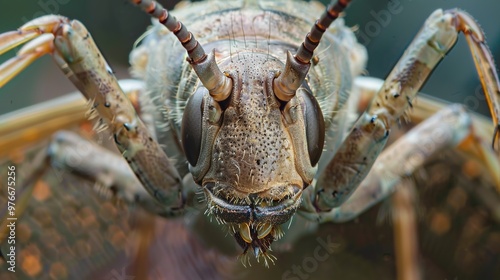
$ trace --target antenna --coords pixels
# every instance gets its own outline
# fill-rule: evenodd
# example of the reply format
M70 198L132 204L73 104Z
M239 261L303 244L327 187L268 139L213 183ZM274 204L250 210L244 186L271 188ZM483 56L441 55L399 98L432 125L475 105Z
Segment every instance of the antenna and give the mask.
M155 1L149 0L131 0L132 3L136 5L156 19L176 36L186 50L189 58L188 60L200 80L213 98L217 101L222 101L228 98L232 89L232 80L221 71L216 63L214 51L207 55L205 51L193 35L184 25L173 16L170 15L167 9L163 8L160 4Z
M295 55L292 55L289 51L287 54L287 60L283 72L274 80L273 85L274 92L278 99L286 102L292 99L295 95L296 90L298 89L305 79L310 67L310 61L316 48L319 44L324 32L326 31L333 21L337 19L342 11L350 4L351 0L338 0L335 4L331 3L326 9L325 11L312 27L310 31L305 38Z

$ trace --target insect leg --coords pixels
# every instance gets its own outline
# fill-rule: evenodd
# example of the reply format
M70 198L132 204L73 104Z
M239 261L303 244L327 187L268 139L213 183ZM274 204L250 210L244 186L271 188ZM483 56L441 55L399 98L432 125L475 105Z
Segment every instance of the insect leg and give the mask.
M413 103L411 110L406 112L412 124L416 124L420 123L431 117L439 111L443 109L446 104L442 100L423 93L419 93L420 97L417 102ZM362 76L355 79L354 84L353 92L356 92L360 96L357 104L358 111L357 109L358 114L363 113L367 108L369 104L377 93L381 88L384 82L384 80L378 78ZM491 128L491 119L479 114L473 112L469 112L472 117L473 126L476 128L475 133L482 139L487 139L492 136L490 130Z
M5 157L33 146L48 138L57 131L64 129L69 129L80 124L88 119L88 107L85 100L79 92L74 92L67 95L60 97L0 116L1 120L0 125L0 158ZM144 89L144 84L136 80L119 80L120 86L131 100L135 107L139 106L135 97Z
M93 102L93 107L104 121L113 135L117 146L146 190L154 197L156 201L170 209L179 209L183 207L184 201L182 194L182 181L176 169L160 146L153 138L145 125L139 118L130 101L126 98L115 77L83 24L75 20L70 21L65 17L50 15L29 22L19 29L19 36L23 37L23 33L35 30L39 33L53 36L53 40L45 39L46 35L41 36L44 40L39 42L35 39L26 45L26 50L21 55L40 52L53 54L54 59L61 69L86 98ZM5 83L12 75L12 67L19 71L23 63L17 62L14 66L0 67L0 77ZM10 42L23 41L12 38L10 34L6 40L0 36L0 50L7 50L16 44Z
M398 279L402 279L415 280L422 279L421 276L419 262L417 228L417 219L414 205L416 197L415 183L409 179L401 181L394 194L392 197L392 203L394 210L392 213L392 219L394 226L395 247L396 263Z
M456 42L459 31L464 31L466 36L475 39L472 45L474 56L484 57L478 67L479 76L484 80L483 84L494 119L495 126L498 126L500 117L497 113L500 106L498 95L500 88L495 69L488 49L484 43L484 36L476 24L467 29L465 23L469 24L476 23L463 12L436 10L427 20L424 26L410 45L400 60L386 79L384 84L367 110L358 120L337 153L319 177L316 191L320 209L326 211L332 208L337 207L345 202L368 173L375 160L385 145L391 128L400 118L405 116L407 110L413 106L412 102L417 93L432 71ZM494 140L499 137L498 127L495 131Z
M69 131L60 131L53 136L52 140L47 149L47 156L50 161L51 165L63 171L67 171L81 176L87 178L92 181L96 182L97 191L111 192L113 196L129 204L136 204L154 214L167 217L179 214L181 209L167 209L154 200L143 187L125 160L118 155ZM185 197L193 197L196 190L192 188L185 188ZM191 206L192 199L187 201L187 206Z
M312 190L305 194L304 215L308 218L322 222L330 221L339 222L351 220L375 204L389 196L405 177L410 175L424 163L426 159L439 152L454 146L479 160L488 170L496 186L500 186L500 160L493 152L490 145L477 136L470 116L461 105L452 105L442 110L413 129L385 150L376 161L372 169L351 197L339 207L327 212L314 213L321 202Z

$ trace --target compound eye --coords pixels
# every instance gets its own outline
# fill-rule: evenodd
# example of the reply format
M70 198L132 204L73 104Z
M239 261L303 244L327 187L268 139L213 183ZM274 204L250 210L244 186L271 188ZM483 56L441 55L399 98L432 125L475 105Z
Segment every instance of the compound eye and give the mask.
M303 91L304 108L303 106L304 114L304 118L309 158L310 158L311 166L315 166L318 162L322 153L325 139L325 128L324 119L322 114L321 109L315 97L308 90Z
M205 94L209 94L205 88L201 87L196 90L196 91L189 99L185 108L181 125L181 139L184 152L188 161L192 166L196 166L200 154L202 137L203 106L203 99Z

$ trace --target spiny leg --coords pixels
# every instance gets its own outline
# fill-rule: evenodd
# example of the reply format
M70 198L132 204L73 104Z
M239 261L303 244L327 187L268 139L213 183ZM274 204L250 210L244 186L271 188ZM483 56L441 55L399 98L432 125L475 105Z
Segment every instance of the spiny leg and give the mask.
M7 33L0 36L0 54L31 38L36 34L41 35L23 47L17 57L10 60L0 67L0 85L5 83L35 59L46 53L52 54L57 64L78 89L84 94L86 98L93 101L93 107L104 121L113 135L117 146L123 154L146 190L168 211L176 212L183 207L184 201L181 191L182 185L181 179L176 169L143 123L138 117L133 107L119 86L115 77L85 27L79 21L70 21L65 17L50 15L29 22L20 28L17 34Z
M153 215L147 215L140 207L156 214L164 214L153 212L165 210L143 188L126 162L121 156L83 138L71 132L61 131L54 136L50 145L36 154L35 159L15 165L20 172L18 176L16 204L16 214L18 218L17 229L28 233L28 239L24 238L18 248L23 260L29 256L31 247L42 253L39 261L44 268L42 274L48 274L54 262L64 266L70 275L74 275L75 267L85 263L85 275L103 266L114 262L116 257L130 259L134 265L140 264L149 265L139 260L148 260L140 255L145 240L149 240L143 221L150 220ZM60 255L70 249L77 249L76 244L82 242L89 246L85 253L72 256ZM73 227L100 230L89 235L82 234ZM127 237L117 243L111 242L116 234L125 233ZM56 243L50 242L46 237L58 237ZM42 220L39 216L52 216L52 220ZM139 216L141 221L140 226L133 223ZM0 232L0 242L7 244ZM3 215L0 220L9 222ZM100 200L93 189L102 196ZM124 210L123 206L133 206ZM30 270L25 265L23 271ZM58 244L54 248L49 244ZM100 241L92 243L91 239ZM94 189L89 183L94 183ZM28 173L24 177L22 173ZM119 203L114 203L117 199ZM38 212L42 215L34 214Z
M326 212L316 212L317 207L313 206L315 201L315 194L313 189L306 189L302 206L302 214L309 219L321 222L343 222L353 219L372 206L392 194L396 186L400 184L402 179L410 175L424 163L426 159L439 152L455 146L477 159L483 164L495 170L500 170L500 158L485 159L482 154L475 151L492 152L491 146L476 135L469 115L461 105L451 105L417 126L386 149L376 161L369 173L352 196L339 207ZM500 182L500 173L490 171L493 180L498 186ZM474 151L470 153L468 148L469 144L475 147Z
M481 30L472 18L464 12L455 10L447 11L437 10L429 17L421 30L388 77L368 109L358 120L337 153L319 177L316 186L316 197L314 203L319 211L326 211L339 206L348 199L355 189L367 175L375 160L385 146L390 129L405 113L412 105L412 101L423 84L437 64L454 45L458 36L458 32L463 32L468 40L488 102L496 127L493 138L493 147L500 136L498 129L500 121L500 83L489 51L484 41L484 36ZM494 158L493 151L477 150L486 162ZM487 165L491 173L498 173L498 169L494 169L491 163ZM497 187L500 182L496 181Z
M97 144L83 138L74 132L66 131L60 131L54 134L47 147L40 152L43 154L45 165L49 165L56 169L58 174L62 172L67 172L79 176L95 183L96 191L108 198L114 197L128 204L133 205L137 204L148 211L155 214L167 216L172 214L163 208L141 185L139 181L124 159L118 155L102 147ZM32 177L42 178L46 166L39 166L42 172L35 172Z
M43 142L43 147L28 168L31 172L22 183L22 196L30 197L29 192L38 180L43 177L49 168L54 168L56 174L67 172L87 179L95 184L97 191L109 198L109 193L115 198L128 204L137 204L150 212L160 215L167 215L157 203L144 189L124 159L117 154L94 143L73 132L60 130L77 126L86 127L84 123L88 123L89 114L94 115L88 108L90 104L81 98L81 93L75 93L58 98L1 116L3 120L0 124L0 147L9 147L3 151L7 157L12 153L18 153L34 142ZM119 83L136 110L141 113L141 120L144 116L142 106L137 97L144 92L144 83L134 80L120 80ZM98 142L107 143L110 139L108 133L98 133ZM102 125L98 121L94 125L94 130L98 131ZM45 138L51 138L48 145ZM33 150L39 150L38 147L32 147Z
M421 93L419 93L420 97L416 102L412 104L411 110L407 111L408 117L411 121L411 123L417 124L424 121L443 109L448 104L443 102L443 100ZM357 111L359 115L364 112L375 96L382 87L384 80L377 78L364 76L362 77L357 77L354 82L353 92L355 92L359 97L358 102L355 106L359 109ZM481 139L489 139L491 136L491 119L487 117L474 112L470 112L472 119L473 125L475 128L475 132Z
M155 202L140 185L141 185L127 164L122 158L108 150L79 136L75 133L68 131L58 131L52 138L46 150L47 159L52 166L63 172L67 172L87 178L95 183L98 192L104 192L104 194L111 192L118 198L128 203L150 204L155 205Z
M6 114L0 116L0 158L14 155L32 147L48 138L57 131L64 129L69 129L79 125L88 120L89 114L88 101L83 99L80 92L74 92L66 95ZM136 98L144 89L144 84L136 80L120 80L119 84L136 108L140 106ZM143 119L142 113L140 118Z
M398 260L397 267L398 279L421 279L416 230L415 206L411 198L414 184L408 177L421 167L428 158L437 153L458 144L458 149L462 150L470 142L474 142L473 146L477 149L493 152L487 142L475 134L476 128L464 108L458 105L452 105L422 123L385 150L377 160L371 171L351 197L338 208L334 209L327 213L305 213L307 218L323 222L331 221L336 222L344 222L355 218L375 204L388 197L395 191L392 199L393 203L393 217L396 255ZM495 169L500 170L500 159L496 158L486 164L492 164ZM499 174L495 172L493 180L498 183L500 179ZM304 196L314 200L314 195L311 191L311 196ZM315 207L309 207L307 211L315 211ZM500 217L500 213L496 211L495 216ZM484 162L480 155L479 160ZM472 152L473 156L478 154Z

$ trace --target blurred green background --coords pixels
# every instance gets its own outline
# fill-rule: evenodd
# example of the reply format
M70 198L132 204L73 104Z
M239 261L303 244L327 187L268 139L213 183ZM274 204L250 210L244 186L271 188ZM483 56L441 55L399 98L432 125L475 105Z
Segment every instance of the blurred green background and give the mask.
M350 26L358 25L361 33L367 35L360 40L367 45L369 55L368 74L377 77L385 77L403 52L426 18L434 10L441 7L446 9L456 7L463 9L475 16L485 30L489 45L497 61L500 61L500 23L498 15L500 8L500 0L490 0L470 1L464 0L396 0L392 1L398 12L383 20L377 19L377 15L386 14L390 2L381 0L355 0L347 11L347 21ZM34 17L49 13L61 14L82 21L90 31L119 78L127 78L128 55L135 40L142 34L149 22L148 16L139 11L126 0L99 1L95 0L26 0L8 1L4 0L0 5L0 32L13 30ZM456 47L440 65L422 91L453 102L465 103L469 108L484 113L488 112L465 40L462 36ZM74 87L64 77L48 56L35 63L7 85L0 89L0 114L14 110L73 91ZM160 1L165 7L172 8L178 1ZM12 51L0 57L0 63L15 55ZM330 1L322 0L323 4Z

